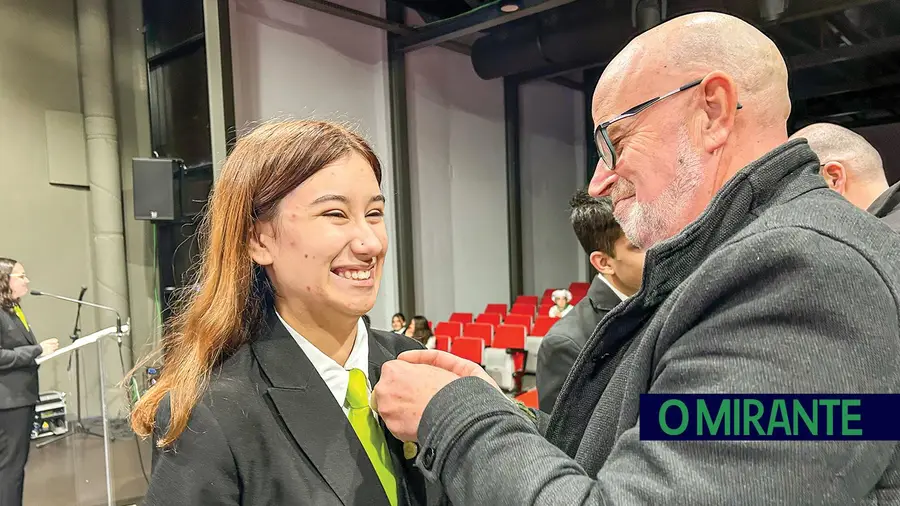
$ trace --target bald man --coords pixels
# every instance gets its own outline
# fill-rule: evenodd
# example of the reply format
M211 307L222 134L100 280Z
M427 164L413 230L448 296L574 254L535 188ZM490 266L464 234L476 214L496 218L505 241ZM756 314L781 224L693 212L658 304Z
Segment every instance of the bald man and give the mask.
M895 231L900 231L900 182L889 188L880 154L864 137L848 129L834 124L820 123L808 126L793 134L790 139L805 138L813 150L819 157L822 175L831 189L836 191L856 206L880 218Z
M771 441L677 441L641 440L642 430L659 424L659 411L642 405L641 394L900 392L900 312L895 294L900 293L900 236L883 234L882 224L828 189L818 172L818 159L804 140L788 141L786 123L790 110L786 66L774 44L754 27L727 15L703 13L676 18L635 38L605 69L591 102L601 159L589 187L593 196L611 194L616 218L631 241L647 250L641 290L608 313L586 344L560 392L552 417L519 407L504 396L476 364L436 351L410 352L384 365L374 396L380 417L399 439L419 441L418 463L429 478L440 481L453 504L470 506L529 505L623 505L900 504L900 449L895 441Z

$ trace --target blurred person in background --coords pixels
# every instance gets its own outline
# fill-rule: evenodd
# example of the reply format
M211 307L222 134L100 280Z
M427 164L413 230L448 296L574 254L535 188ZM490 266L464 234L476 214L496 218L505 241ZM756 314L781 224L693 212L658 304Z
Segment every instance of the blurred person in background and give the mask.
M435 344L434 334L429 326L427 318L420 315L416 315L411 320L405 331L405 335L420 342L425 348L433 349Z
M555 304L549 308L548 316L552 318L561 318L569 313L573 307L570 303L572 299L572 295L570 291L566 289L559 289L552 292L551 298Z
M548 413L552 411L558 395L579 354L604 316L622 301L636 293L640 288L645 255L644 251L634 246L624 233L614 217L611 199L607 197L598 198L592 197L584 190L580 190L570 199L570 218L576 237L589 258L591 265L598 271L585 297L575 305L571 313L554 324L541 341L538 356L536 379L540 410Z
M315 121L270 122L239 139L218 176L203 230L207 238L198 273L199 290L187 292L165 340L164 366L158 382L139 400L131 417L134 430L143 437L153 432L161 448L144 502L145 506L313 504L327 506L415 506L440 502L439 492L433 495L413 460L415 449L391 436L369 404L370 392L379 379L382 364L405 350L422 349L420 344L402 335L371 329L365 316L375 304L388 245L385 223L385 198L380 189L382 168L372 149L359 135L339 125Z
M394 314L391 321L392 331L395 333L404 333L407 327L406 319L404 313L399 313Z
M58 339L49 339L38 343L20 305L21 298L27 294L29 281L22 264L10 258L0 258L0 506L21 506L23 502L24 472L30 449L31 434L34 423L35 407L39 400L38 366L35 359L58 350Z
M889 187L884 170L882 158L876 149L860 135L846 128L833 124L820 123L807 126L794 134L790 139L805 138L819 159L821 167L820 171L829 187L843 196L854 205L870 213L879 218L894 231L900 231L900 182Z

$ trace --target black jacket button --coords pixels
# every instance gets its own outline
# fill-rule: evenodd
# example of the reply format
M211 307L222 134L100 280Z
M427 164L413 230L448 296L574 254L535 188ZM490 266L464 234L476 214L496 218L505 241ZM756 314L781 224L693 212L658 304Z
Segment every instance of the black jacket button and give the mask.
M431 470L434 464L435 458L435 453L436 453L434 449L429 447L425 451L423 455L423 464L426 470Z

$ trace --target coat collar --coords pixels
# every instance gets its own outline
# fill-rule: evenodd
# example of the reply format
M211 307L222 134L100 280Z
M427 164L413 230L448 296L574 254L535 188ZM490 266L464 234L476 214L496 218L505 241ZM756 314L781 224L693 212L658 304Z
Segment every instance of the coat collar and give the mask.
M368 505L389 506L388 501L375 470L343 411L316 370L272 310L251 348L269 385L265 393L293 439L345 506L358 505L359 497L366 496ZM370 373L372 373L373 351L379 346L372 346L371 329L367 328L370 341ZM372 383L378 380L373 376ZM380 354L375 361L381 360Z

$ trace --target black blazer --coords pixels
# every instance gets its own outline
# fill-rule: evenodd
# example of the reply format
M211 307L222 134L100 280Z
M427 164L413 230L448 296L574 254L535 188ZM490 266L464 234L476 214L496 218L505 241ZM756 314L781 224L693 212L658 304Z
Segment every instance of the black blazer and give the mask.
M577 357L600 322L621 300L603 281L595 277L586 296L564 317L554 324L542 340L538 355L538 363L536 373L536 379L540 411L551 413L563 384L567 378Z
M151 482L143 504L147 506L198 505L243 505L390 506L377 475L345 414L318 373L273 311L264 331L229 357L214 371L209 387L193 411L187 428L172 447L161 451L154 460ZM398 479L398 504L402 506L422 506L443 503L440 489L427 483L415 465L415 456L404 452L404 445L384 428ZM418 343L404 336L372 329L367 324L369 340L369 379L374 384L379 379L382 365L404 351L422 347ZM168 425L170 412L166 398L156 415L159 427Z
M38 367L34 360L43 352L41 346L37 344L34 334L26 328L16 314L0 309L0 409L9 409L38 404L39 398Z

